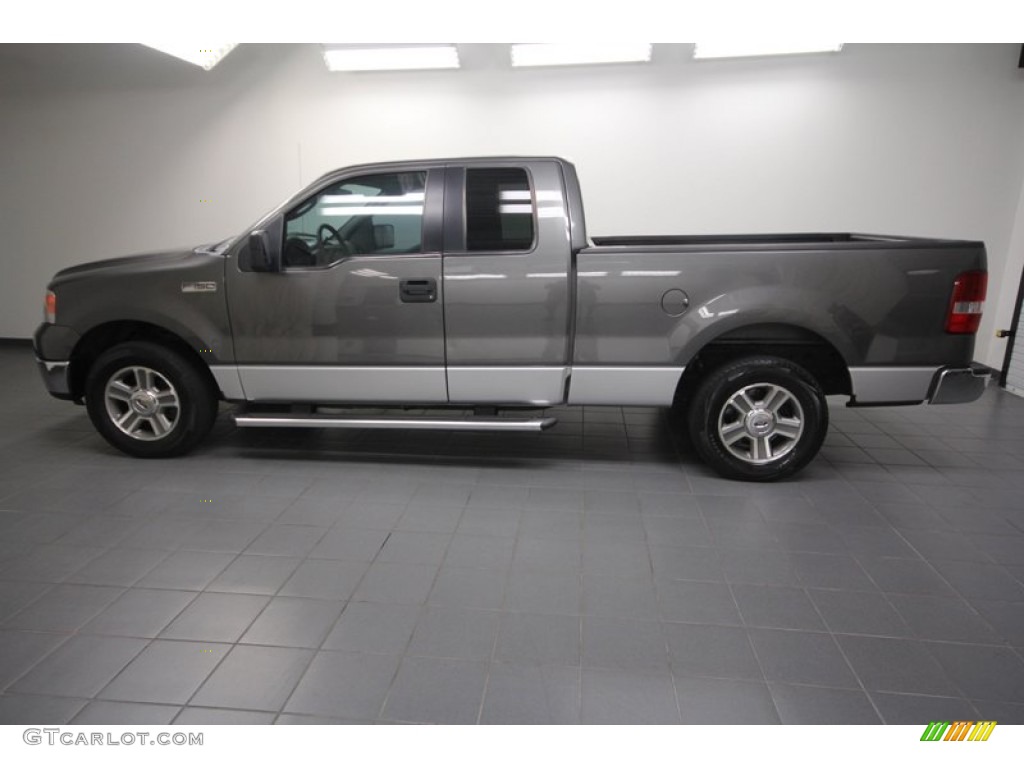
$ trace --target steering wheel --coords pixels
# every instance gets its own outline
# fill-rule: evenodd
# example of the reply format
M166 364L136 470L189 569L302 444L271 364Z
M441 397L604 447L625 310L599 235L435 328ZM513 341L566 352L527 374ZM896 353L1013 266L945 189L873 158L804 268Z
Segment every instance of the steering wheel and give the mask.
M353 255L353 249L349 242L342 238L338 231L331 225L323 222L317 229L317 246L319 250L328 247L328 243L333 240L337 243L336 247L340 249L345 257ZM328 233L324 237L324 231Z
M317 230L317 246L322 247L327 244L329 240L334 239L340 244L342 243L342 239L336 229L331 225L327 223L321 223ZM328 233L326 237L324 237L324 230Z

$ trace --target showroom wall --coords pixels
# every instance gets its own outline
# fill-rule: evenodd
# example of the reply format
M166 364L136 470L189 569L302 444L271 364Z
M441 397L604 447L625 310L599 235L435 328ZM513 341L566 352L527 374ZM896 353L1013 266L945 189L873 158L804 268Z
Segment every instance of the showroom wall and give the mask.
M1022 189L1017 209L1004 272L1005 277L1001 284L991 284L989 292L989 307L999 307L996 329L1011 329L1015 305L1021 285L1022 271L1024 271L1024 189ZM995 340L992 351L995 361L991 363L994 367L1001 368L1009 341ZM1018 336L1015 340L1017 356L1024 350L1024 339Z
M239 231L286 196L331 168L362 161L498 153L564 155L578 163L591 234L687 233L840 230L985 239L989 249L992 289L976 358L999 366L1005 342L993 339L993 330L1009 324L1024 251L1024 70L1017 70L1017 45L910 46L848 45L839 55L692 62L688 46L657 47L651 65L523 71L508 68L504 49L465 45L462 71L349 75L326 72L318 46L241 46L213 71L189 73L171 84L70 84L65 80L0 90L0 230L5 234L0 285L0 337L28 337L40 318L43 286L55 270L80 261L218 239Z

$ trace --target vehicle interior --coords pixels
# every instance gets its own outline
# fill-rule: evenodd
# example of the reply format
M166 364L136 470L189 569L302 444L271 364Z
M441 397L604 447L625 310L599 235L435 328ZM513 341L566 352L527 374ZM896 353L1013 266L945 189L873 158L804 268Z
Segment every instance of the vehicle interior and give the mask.
M382 174L346 180L322 190L293 209L285 217L283 264L284 268L326 268L353 256L420 253L425 181L425 172L406 172Z

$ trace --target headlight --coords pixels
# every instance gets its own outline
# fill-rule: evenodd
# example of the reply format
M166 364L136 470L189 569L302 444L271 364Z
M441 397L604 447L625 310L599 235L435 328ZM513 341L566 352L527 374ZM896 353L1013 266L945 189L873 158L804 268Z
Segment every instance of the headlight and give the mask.
M44 317L46 322L52 324L56 324L56 294L52 291L47 291L44 304Z

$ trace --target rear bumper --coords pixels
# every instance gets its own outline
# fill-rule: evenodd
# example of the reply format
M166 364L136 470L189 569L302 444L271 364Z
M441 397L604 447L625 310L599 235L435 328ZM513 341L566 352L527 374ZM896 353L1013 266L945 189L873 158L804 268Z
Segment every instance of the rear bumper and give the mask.
M981 397L990 379L990 371L985 368L972 366L967 368L945 368L935 372L928 400L929 404L952 404L973 402Z
M45 385L50 394L58 399L73 400L69 376L69 361L53 361L43 360L37 357L36 362Z

